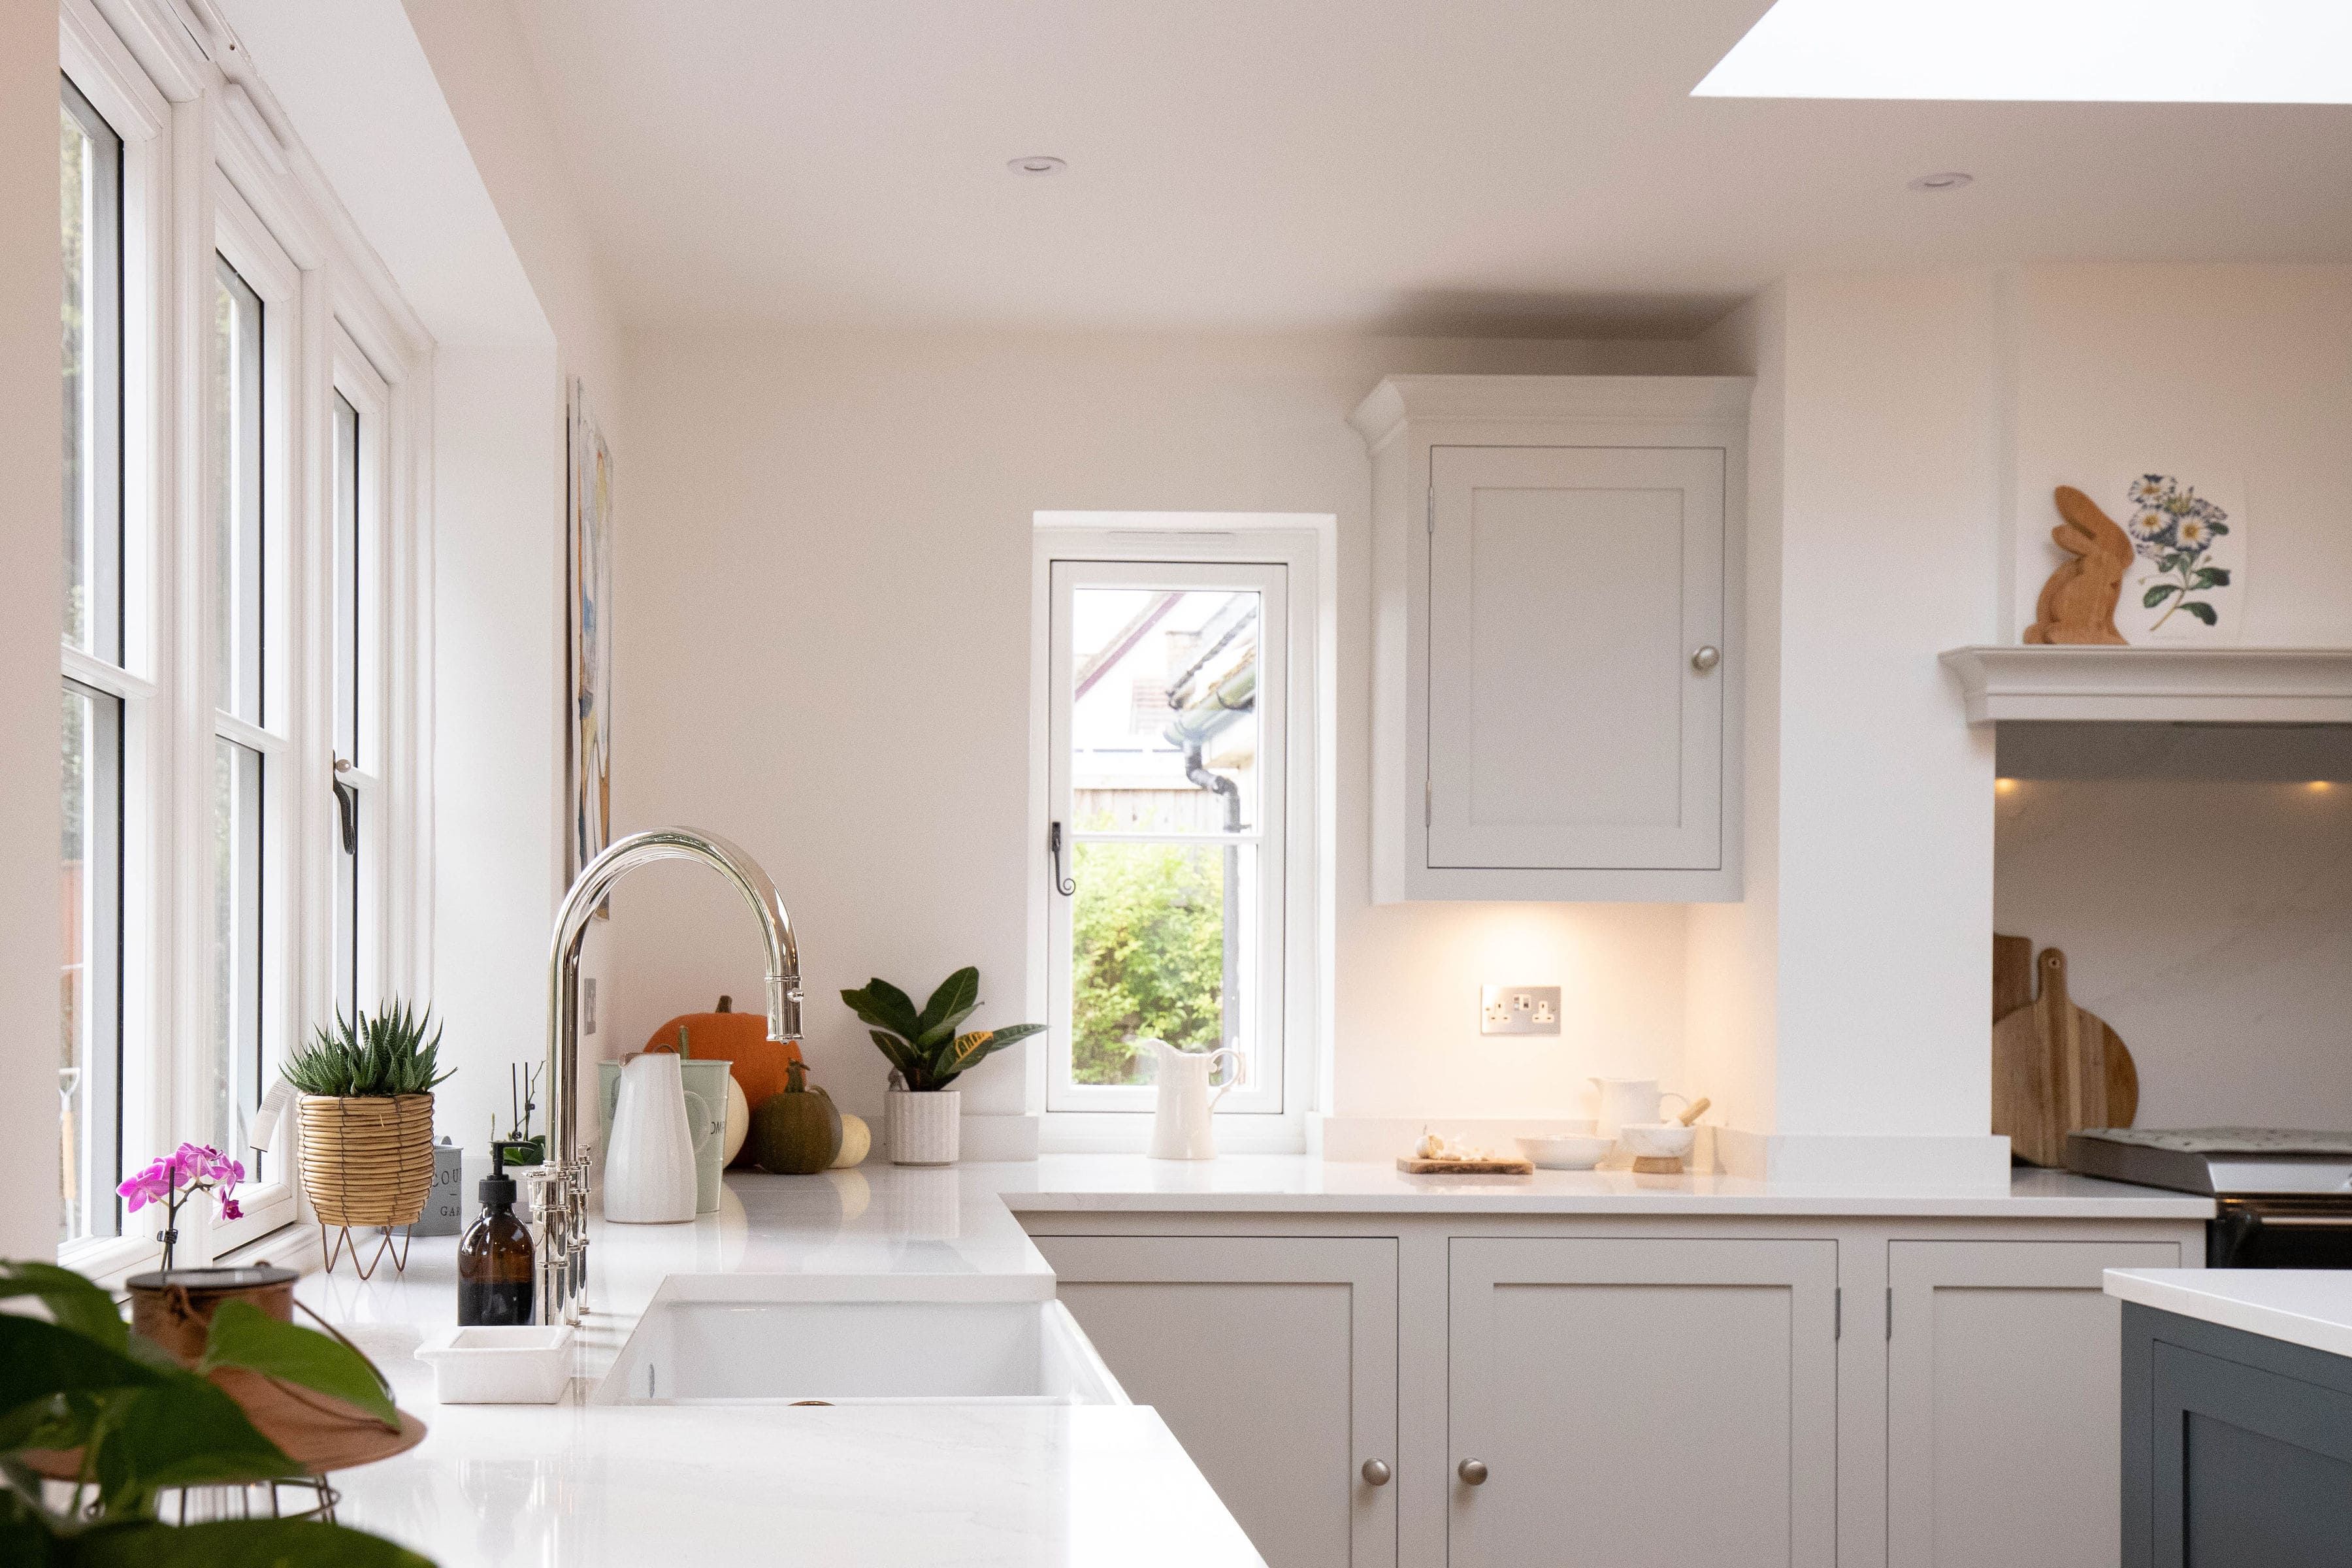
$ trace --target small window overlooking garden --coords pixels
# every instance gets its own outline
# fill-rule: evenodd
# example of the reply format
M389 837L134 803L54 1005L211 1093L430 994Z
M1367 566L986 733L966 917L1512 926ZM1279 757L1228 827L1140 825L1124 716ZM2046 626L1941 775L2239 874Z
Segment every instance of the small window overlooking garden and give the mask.
M1284 1108L1288 661L1288 566L1278 563L1056 560L1051 563L1049 838L1058 845L1048 926L1052 1052L1046 1102L1051 1110L1148 1110L1152 1103L1150 1039L1187 1051L1234 1050L1241 1076L1220 1110L1279 1113Z

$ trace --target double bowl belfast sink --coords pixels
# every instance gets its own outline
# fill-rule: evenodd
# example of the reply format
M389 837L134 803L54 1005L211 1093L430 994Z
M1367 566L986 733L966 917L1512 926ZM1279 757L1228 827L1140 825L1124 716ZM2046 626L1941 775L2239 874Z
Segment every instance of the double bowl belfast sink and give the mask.
M1130 1403L1065 1306L1056 1300L911 1299L885 1286L862 1298L795 1299L789 1293L806 1279L740 1275L667 1279L592 1398L605 1405L1123 1405Z

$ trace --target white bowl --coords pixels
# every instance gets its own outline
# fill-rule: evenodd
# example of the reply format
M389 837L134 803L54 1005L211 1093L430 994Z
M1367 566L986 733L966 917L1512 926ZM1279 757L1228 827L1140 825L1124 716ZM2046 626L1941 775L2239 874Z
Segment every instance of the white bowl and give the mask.
M562 1396L572 1374L573 1330L568 1325L518 1325L514 1326L464 1326L437 1335L416 1350L416 1358L433 1365L437 1402L444 1404L550 1404Z
M1678 1122L1626 1123L1620 1128L1619 1140L1627 1152L1638 1158L1686 1158L1692 1152L1696 1144L1696 1129Z
M1539 1168L1560 1170L1591 1170L1612 1148L1612 1141L1591 1133L1517 1137L1517 1142L1524 1156Z

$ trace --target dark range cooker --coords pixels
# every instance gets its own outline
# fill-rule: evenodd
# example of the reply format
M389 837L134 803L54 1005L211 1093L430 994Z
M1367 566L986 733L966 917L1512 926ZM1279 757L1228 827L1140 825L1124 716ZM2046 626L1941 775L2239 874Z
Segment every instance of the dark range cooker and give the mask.
M2220 1211L2208 1226L2207 1267L2246 1268L2352 1268L2352 1133L2232 1128L2178 1130L2102 1129L2073 1133L2068 1140L2068 1167L2083 1174L2212 1196Z

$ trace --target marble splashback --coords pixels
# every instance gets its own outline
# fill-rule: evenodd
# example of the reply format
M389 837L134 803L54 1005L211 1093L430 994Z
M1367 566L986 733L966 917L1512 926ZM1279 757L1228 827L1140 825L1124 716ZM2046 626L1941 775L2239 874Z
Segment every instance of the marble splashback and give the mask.
M1997 802L1995 929L2066 951L2074 998L2114 1026L2132 1050L2142 1080L2141 1127L2238 1125L2352 1130L2352 741L2337 731L2277 734L2207 730L2074 742L2048 732L2014 742L2004 725Z

